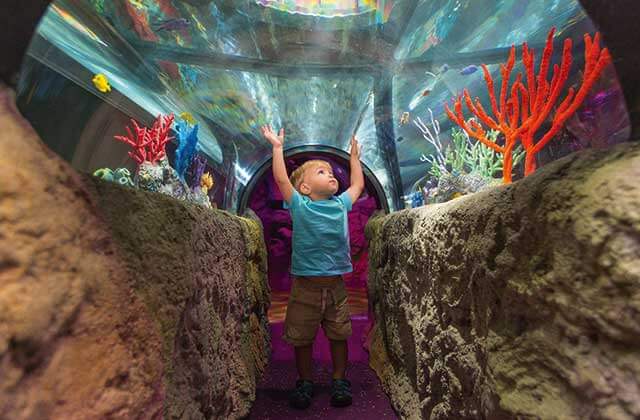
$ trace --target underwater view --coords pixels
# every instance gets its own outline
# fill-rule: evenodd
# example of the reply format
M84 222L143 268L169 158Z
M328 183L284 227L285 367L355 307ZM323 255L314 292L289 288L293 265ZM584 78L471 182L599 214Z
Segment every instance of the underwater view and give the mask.
M15 401L0 394L0 408L17 413L15 418L62 418L74 412L65 402L72 394L85 398L83 390L25 377L73 366L81 351L60 356L39 347L62 337L92 337L83 345L112 347L119 360L101 347L101 362L85 369L100 389L78 418L299 418L314 394L328 407L315 412L319 418L612 419L640 418L637 349L640 285L637 197L628 192L637 189L636 147L638 102L630 105L629 74L620 72L622 58L580 0L51 0L35 29L15 81L15 106L47 148L43 174L55 167L76 175L46 175L35 201L53 210L36 214L39 221L54 223L70 235L62 242L80 247L46 263L63 271L64 292L48 294L42 310L64 306L66 316L48 314L21 324L21 311L39 302L28 302L12 313L0 287L0 363L5 348L13 370L0 384L5 389L46 389L59 400L40 406L29 391ZM293 304L312 306L309 296L321 289L322 341L307 343L292 324ZM337 259L330 259L328 273L297 269L337 241L351 265L339 272ZM32 268L17 269L23 260L0 247L0 277L18 271L29 278ZM333 192L313 195L305 169L329 180ZM48 236L38 228L15 227L15 237L46 243ZM96 326L73 329L87 318L117 328L102 342ZM311 208L304 236L294 234L300 202ZM3 339L3 315L26 332ZM36 177L20 175L0 183L21 190ZM320 244L306 254L296 253L294 244L315 240ZM320 277L316 291L297 284L306 278ZM32 150L30 135L5 131ZM342 219L330 219L331 205L340 206ZM310 373L330 385L311 385ZM327 288L334 276L342 278L335 290ZM57 325L55 331L39 331L48 322ZM605 169L619 160L622 170ZM84 281L70 280L79 269ZM303 356L317 364L301 365Z
M598 68L588 72L586 35L595 37L596 29L577 1L465 1L461 0L415 1L278 1L62 0L54 2L44 17L29 50L18 92L20 108L38 122L38 108L78 94L93 110L75 114L68 130L89 124L100 104L126 116L112 134L124 135L128 117L149 125L160 115L174 115L173 140L166 144L188 144L178 175L192 187L199 183L205 165L214 185L207 191L219 207L239 211L251 177L270 158L268 144L259 137L259 126L267 124L287 129L287 150L302 146L324 145L347 152L350 136L355 134L363 146L363 161L384 191L389 210L448 200L453 196L477 191L484 185L525 176L525 153L530 164L540 166L579 149L605 147L628 138L630 131L624 99L613 68L603 54L595 58ZM520 73L522 86L534 95L539 76L551 84L554 65L560 65L565 55L568 59L556 92L539 97L546 109L534 115L533 100L518 96L519 107L531 106L530 116L519 110L522 125L527 117L538 120L529 137L536 142L536 151L526 150L524 133L514 139L512 150L506 154L497 150L510 140L497 115L512 103L512 90ZM42 125L41 135L81 170L91 172L117 164L135 173L135 161L121 157L123 149L111 138L87 141L80 133L60 139ZM446 111L467 91L470 98L478 98L493 123L466 108L465 97L459 119L452 119ZM517 47L504 87L501 66L508 62L512 45ZM521 46L526 43L532 54L531 68L524 64ZM572 102L559 122L557 110L566 98ZM475 117L483 128L461 128L461 124ZM541 75L540 62L546 45L549 49L545 73ZM496 109L493 101L501 100L502 88L510 98ZM503 161L509 162L511 174L502 176ZM495 91L490 95L485 81L488 75ZM562 52L565 40L573 42L569 52ZM189 141L189 127L198 127ZM485 136L470 135L484 129ZM595 48L605 47L599 39ZM570 88L576 96L568 99Z

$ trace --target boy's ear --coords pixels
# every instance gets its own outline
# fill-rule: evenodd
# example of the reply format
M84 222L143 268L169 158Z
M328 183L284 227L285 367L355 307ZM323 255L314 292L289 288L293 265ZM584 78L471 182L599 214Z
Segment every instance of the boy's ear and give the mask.
M303 195L307 195L311 193L309 185L303 182L303 183L300 184L300 190Z

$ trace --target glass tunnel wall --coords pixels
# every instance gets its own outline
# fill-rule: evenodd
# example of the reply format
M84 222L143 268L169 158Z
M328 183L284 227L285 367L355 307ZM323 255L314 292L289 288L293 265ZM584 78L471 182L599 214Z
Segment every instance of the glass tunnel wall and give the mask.
M127 147L113 140L113 135L123 134L129 117L148 125L160 114L189 114L200 124L198 150L214 175L216 188L210 192L221 207L236 211L252 177L270 158L270 149L259 133L259 126L266 123L286 129L286 149L320 144L348 152L349 138L355 133L363 147L363 160L382 187L391 211L411 204L411 195L429 182L430 158L437 152L419 127L424 122L445 146L451 144L454 125L444 111L444 104L467 89L484 104L490 103L481 66L486 63L493 79L500 85L500 64L507 60L510 46L527 41L540 57L548 31L556 26L553 63L560 63L562 39L573 39L573 63L565 88L581 85L584 54L583 34L596 30L577 1L543 0L376 0L363 1L175 0L58 0L49 8L32 42L18 89L20 108L30 119L45 141L81 171L91 172L105 166L136 167L126 156ZM566 123L562 131L538 155L539 166L585 147L603 147L628 139L630 127L622 93L611 64L592 88L580 109ZM94 74L105 74L113 91L101 93L92 82ZM47 105L58 106L59 124L45 123ZM512 79L523 69L519 48ZM514 168L514 180L523 176L521 165Z

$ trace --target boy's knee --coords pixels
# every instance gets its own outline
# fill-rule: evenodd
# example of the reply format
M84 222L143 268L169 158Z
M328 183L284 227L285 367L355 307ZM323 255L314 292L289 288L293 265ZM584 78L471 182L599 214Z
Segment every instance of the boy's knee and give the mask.
M352 328L350 320L346 322L329 322L325 321L323 324L323 328L326 336L329 340L334 341L346 341L352 334Z
M286 342L296 347L300 347L311 346L314 342L317 331L317 326L313 327L308 325L293 325L290 323L285 323L285 330L282 339Z

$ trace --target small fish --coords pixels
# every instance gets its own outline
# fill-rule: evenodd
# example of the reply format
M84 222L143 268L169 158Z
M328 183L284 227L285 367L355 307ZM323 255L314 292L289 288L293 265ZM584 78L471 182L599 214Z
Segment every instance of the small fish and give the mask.
M439 72L441 74L442 74L446 73L449 69L449 65L446 63L445 63L440 67Z
M401 135L400 137L398 137L396 141L399 143L403 141L404 139L403 135L402 137Z
M188 112L183 112L178 116L186 122L191 125L195 125L196 123L196 121L192 114Z
M422 97L424 97L428 96L431 92L431 90L427 89L428 90L424 90L422 94Z
M173 31L182 30L188 28L191 24L190 20L183 18L171 18L173 19L168 19L162 22L155 26L155 31Z
M479 67L475 65L470 65L460 70L460 74L463 75L470 75L474 73L479 70Z
M409 122L409 118L410 116L409 112L403 112L403 113L400 120L400 124L403 125L407 124Z
M92 80L92 81L94 85L100 92L105 93L109 92L111 91L111 87L107 78L105 75L100 73L101 74L96 74Z

